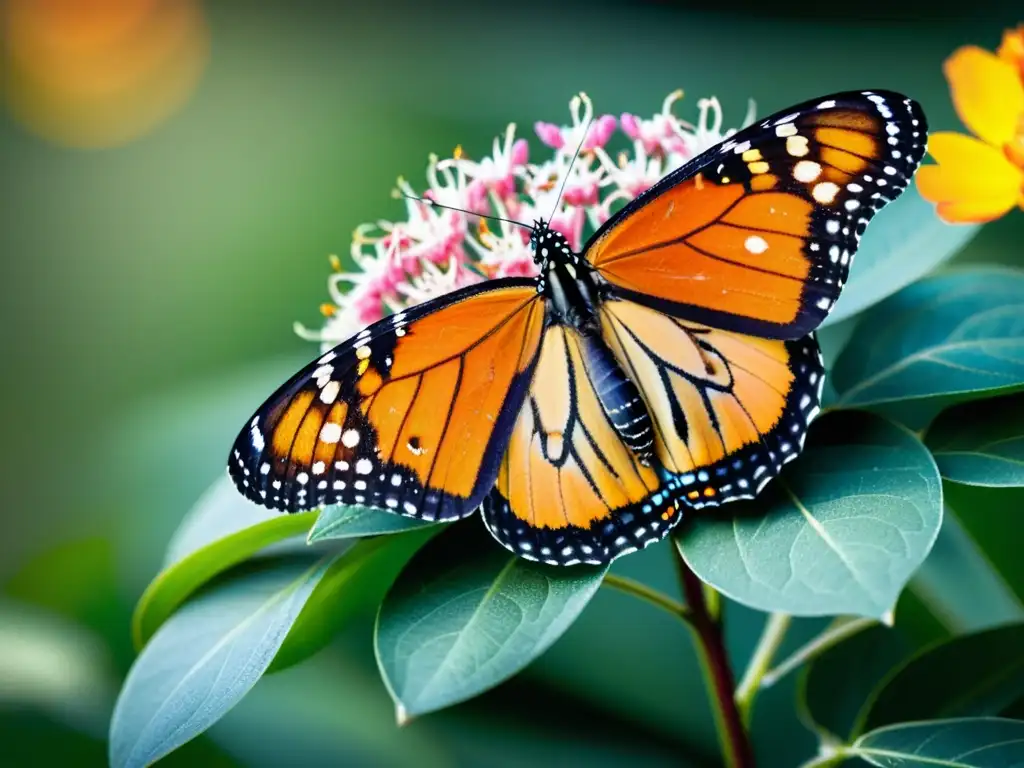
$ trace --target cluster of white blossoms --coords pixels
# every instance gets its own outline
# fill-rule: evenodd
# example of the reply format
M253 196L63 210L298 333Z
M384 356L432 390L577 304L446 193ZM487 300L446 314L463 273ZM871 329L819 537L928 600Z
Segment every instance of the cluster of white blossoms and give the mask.
M582 92L570 100L570 125L537 122L534 130L548 157L539 163L530 163L531 149L526 139L517 137L514 123L494 141L491 155L473 161L458 148L451 158L429 157L425 189L421 193L401 178L394 193L405 200L406 216L402 221L379 221L358 226L350 249L354 270L343 270L340 258L330 257L333 269L328 282L330 301L320 306L327 322L317 331L296 323L295 330L304 339L319 342L324 352L378 319L466 285L497 277L536 275L527 229L507 222L489 224L480 214L529 223L541 218L567 237L574 250L582 248L585 233L595 230L617 209L691 158L734 134L737 129L723 130L723 113L716 97L697 101L698 118L693 125L672 113L683 92L677 90L664 99L661 111L646 119L626 112L618 118L608 114L595 117L591 100ZM613 159L605 148L620 129L633 147ZM754 122L754 105L751 101L742 128Z

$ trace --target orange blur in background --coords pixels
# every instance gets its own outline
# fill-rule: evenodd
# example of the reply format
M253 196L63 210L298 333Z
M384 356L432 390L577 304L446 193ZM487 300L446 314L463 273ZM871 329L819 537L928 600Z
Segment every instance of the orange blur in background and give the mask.
M181 107L196 87L208 56L208 32L199 0L0 0L0 32L3 50L0 77L3 98L15 119L32 132L55 143L84 149L120 145L152 130Z

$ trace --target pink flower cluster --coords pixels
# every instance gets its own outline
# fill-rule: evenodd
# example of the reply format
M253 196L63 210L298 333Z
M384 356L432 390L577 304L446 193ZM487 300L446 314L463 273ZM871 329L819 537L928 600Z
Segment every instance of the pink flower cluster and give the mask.
M736 132L722 129L722 111L717 99L699 99L697 124L686 123L671 111L683 93L677 90L665 99L661 110L648 120L626 112L618 118L608 114L595 117L592 102L583 92L570 99L570 125L536 122L534 129L542 145L553 151L538 163L530 163L530 146L525 138L517 138L514 123L494 142L491 154L475 162L458 149L451 158L429 157L425 190L420 194L405 180L399 178L395 196L405 199L406 215L402 221L379 221L356 228L350 249L355 269L343 272L339 258L333 256L328 286L331 301L321 306L327 322L315 331L296 323L295 330L303 338L320 343L324 352L384 316L455 289L493 277L536 275L527 229L506 222L492 223L476 214L486 214L529 224L542 217L567 237L575 249L620 206L699 153ZM622 151L614 161L606 150L619 128L632 143L632 152ZM743 126L754 122L752 101ZM440 205L463 209L471 214L444 209Z

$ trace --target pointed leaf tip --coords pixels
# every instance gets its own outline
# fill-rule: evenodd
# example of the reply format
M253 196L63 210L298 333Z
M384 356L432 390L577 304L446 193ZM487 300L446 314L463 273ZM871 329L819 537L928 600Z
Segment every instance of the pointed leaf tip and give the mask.
M404 706L399 702L395 707L395 717L397 726L402 727L408 724L412 720Z

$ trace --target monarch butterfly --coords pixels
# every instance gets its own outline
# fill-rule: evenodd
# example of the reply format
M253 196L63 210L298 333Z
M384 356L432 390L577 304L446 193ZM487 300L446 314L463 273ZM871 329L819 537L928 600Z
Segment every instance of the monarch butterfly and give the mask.
M905 190L925 151L927 126L919 104L900 94L882 90L840 93L811 100L760 121L687 162L611 216L578 253L542 219L533 223L530 240L539 276L492 279L450 293L377 321L301 369L261 406L235 441L227 466L240 493L263 506L293 512L335 503L366 505L428 521L455 521L479 510L495 539L518 556L555 565L603 564L665 537L686 511L754 497L801 450L808 425L818 411L824 371L814 332L836 303L861 236L873 215Z

